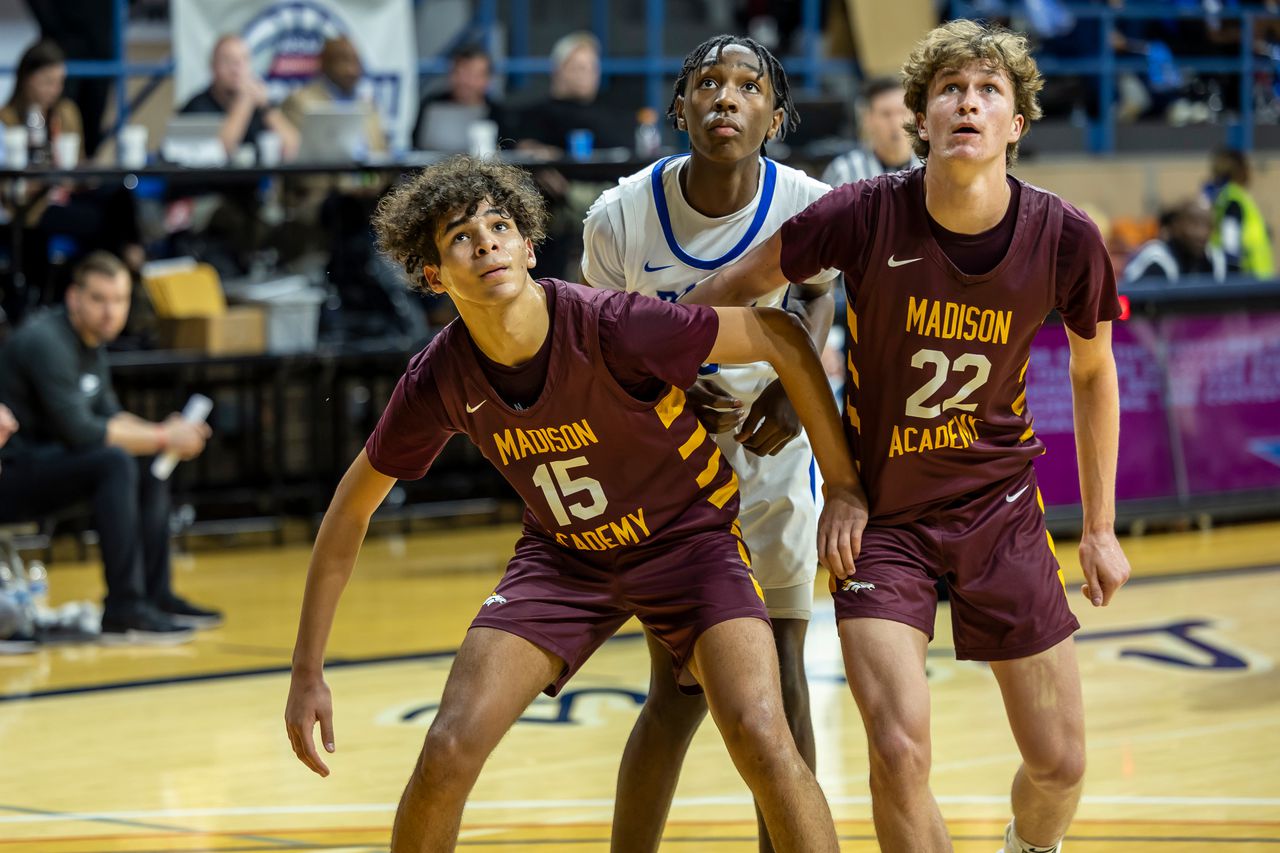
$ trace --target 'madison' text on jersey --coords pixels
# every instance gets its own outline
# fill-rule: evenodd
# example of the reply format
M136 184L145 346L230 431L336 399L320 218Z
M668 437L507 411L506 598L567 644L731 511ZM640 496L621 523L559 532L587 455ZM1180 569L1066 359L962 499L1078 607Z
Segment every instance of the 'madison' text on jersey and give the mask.
M547 280L553 308L549 365L541 395L524 410L508 405L487 379L466 326L455 320L412 360L366 448L372 466L382 473L404 479L421 477L452 434L465 433L526 501L525 531L574 551L584 559L612 560L618 550L734 525L738 510L737 477L685 402L684 392L715 340L718 323L713 309L665 304L643 297ZM641 334L640 330L663 329L684 345L667 347L655 378L665 384L653 400L636 399L615 378L602 351L602 317L606 315L615 334Z
M788 219L828 192L829 187L798 170L761 157L757 192L752 201L738 211L723 217L707 217L689 206L680 185L680 171L688 166L688 153L666 158L620 181L618 185L605 191L590 209L585 223L583 277L592 286L642 293L675 302L703 278L735 260L771 236ZM750 404L767 381L777 378L769 364L722 366L717 378L729 392ZM784 307L788 288L783 285L755 302L758 307ZM831 281L838 274L833 270L820 270L804 280L816 283Z
M792 280L834 265L846 275L850 335L846 390L846 429L869 496L873 518L888 521L909 519L989 483L1013 476L1044 451L1026 404L1026 378L1032 341L1047 315L1056 307L1072 332L1089 339L1096 334L1096 323L1120 316L1114 276L1097 228L1081 213L1055 195L1023 183L1011 195L1019 201L1011 241L1001 260L985 274L966 275L945 254L932 233L924 198L924 168L839 187L783 226L782 270Z

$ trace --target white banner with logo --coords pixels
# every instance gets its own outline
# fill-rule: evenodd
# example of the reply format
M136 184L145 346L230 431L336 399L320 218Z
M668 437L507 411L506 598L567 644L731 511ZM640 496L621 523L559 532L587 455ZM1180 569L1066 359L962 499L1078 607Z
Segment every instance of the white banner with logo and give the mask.
M210 56L215 43L224 34L239 34L247 42L255 70L266 83L276 105L294 88L309 81L318 71L318 54L326 38L348 36L359 53L366 74L360 89L377 104L394 149L406 147L417 111L417 60L412 0L171 0L172 39L175 61L174 81L175 103L178 108L210 84Z

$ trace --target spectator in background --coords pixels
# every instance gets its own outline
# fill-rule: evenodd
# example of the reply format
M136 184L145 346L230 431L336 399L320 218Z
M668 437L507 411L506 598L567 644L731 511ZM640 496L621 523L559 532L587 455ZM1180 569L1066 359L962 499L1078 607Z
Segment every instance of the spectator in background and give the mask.
M266 130L272 130L280 136L282 155L287 161L296 155L299 141L297 130L278 108L269 103L266 85L253 72L248 46L239 35L229 34L218 38L211 55L212 80L210 86L190 99L181 109L181 113L208 113L226 115L218 135L229 156L233 156L242 145L255 144L259 134Z
M487 52L476 46L465 46L452 53L447 90L424 97L420 104L412 135L414 149L454 152L466 152L471 148L466 130L472 122L487 120L497 124L499 141L510 136L511 131L504 108L489 95L492 76L492 64Z
M858 105L859 122L863 143L851 151L832 160L823 173L821 180L833 187L852 182L869 179L881 174L917 167L922 163L912 150L911 140L904 127L913 118L904 101L904 91L901 80L897 77L886 76L871 79L864 85Z
M52 235L72 237L81 252L103 249L123 256L131 270L139 270L145 259L133 196L120 185L91 187L61 183L51 187L41 182L28 182L22 201L29 204L24 223L36 239L29 239L22 259L28 282L41 283L49 279L47 242ZM67 73L65 56L59 46L45 39L28 48L19 59L12 96L0 112L0 123L7 127L26 126L44 139L31 141L35 164L50 164L53 142L65 134L80 136L83 155L83 128L78 107L63 95Z
M1272 278L1275 274L1269 230L1254 198L1247 190L1250 180L1250 164L1243 153L1222 147L1214 153L1211 162L1211 181L1208 192L1213 204L1213 230L1211 242L1225 253L1229 270L1260 278Z
M313 81L291 93L280 109L293 127L302 129L305 112L316 107L336 103L354 105L363 115L367 152L381 154L387 152L387 139L376 107L368 100L359 96L357 87L364 74L364 68L356 48L346 36L326 39L319 56L320 73Z
M42 38L55 42L71 60L111 60L115 58L115 17L113 4L94 0L27 0L27 4L40 26ZM113 80L107 77L84 77L69 81L66 86L67 97L78 106L83 120L83 147L88 157L93 158L103 137L101 125Z
M575 130L588 130L593 135L593 147L631 147L634 141L635 120L631 110L621 110L610 102L601 102L598 98L601 80L599 41L590 32L574 32L560 38L554 45L551 52L552 71L549 97L523 110L520 119L521 133L526 140L557 149L568 148L568 135Z
M1201 197L1182 201L1163 212L1160 218L1160 235L1140 247L1130 259L1124 269L1122 279L1127 284L1142 280L1163 279L1171 283L1176 282L1183 276L1212 276L1218 283L1225 279L1227 267L1225 254L1219 247L1211 244L1212 216L1208 203Z
M554 44L551 53L552 72L549 97L520 111L521 149L557 158L563 155L573 131L585 131L590 137L592 148L632 148L636 123L633 111L620 109L614 103L598 99L601 78L599 41L590 32L578 31L563 36ZM569 181L558 171L546 168L535 170L534 177L547 198L552 217L548 237L539 256L540 267L548 275L578 279L584 218L591 203L614 182Z
M201 454L210 430L203 424L189 424L176 414L157 424L122 410L112 386L104 347L121 333L129 311L131 284L126 267L112 255L95 251L78 266L64 306L30 320L10 337L0 361L0 401L10 406L23 427L0 453L5 465L0 482L0 522L37 519L88 499L101 549L107 588L101 624L104 642L168 644L190 640L192 628L219 624L222 614L191 604L173 593L170 583L168 487L150 474L150 457L167 451L187 460Z

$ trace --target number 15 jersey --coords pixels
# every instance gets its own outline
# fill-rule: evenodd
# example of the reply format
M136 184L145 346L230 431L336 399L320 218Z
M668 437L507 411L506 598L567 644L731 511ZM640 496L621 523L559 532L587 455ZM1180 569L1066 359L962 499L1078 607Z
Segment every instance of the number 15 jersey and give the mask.
M801 280L821 268L836 267L845 273L850 331L846 389L845 427L869 497L872 518L881 523L906 522L982 487L1016 475L1044 450L1026 403L1026 378L1032 341L1050 311L1057 308L1069 329L1087 339L1095 336L1097 323L1120 316L1114 274L1098 231L1083 213L1047 191L1019 182L1011 196L1018 204L1009 248L991 270L975 275L963 273L934 238L925 204L924 167L839 187L787 222L782 229L782 270L789 280Z

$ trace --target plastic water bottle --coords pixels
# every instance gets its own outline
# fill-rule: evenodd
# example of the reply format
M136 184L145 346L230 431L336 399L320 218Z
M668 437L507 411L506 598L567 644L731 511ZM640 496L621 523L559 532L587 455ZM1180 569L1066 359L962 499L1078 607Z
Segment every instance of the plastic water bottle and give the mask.
M36 560L27 564L27 590L31 605L37 614L48 609L48 599L49 587L47 571L44 565Z
M12 614L15 624L6 626L10 634L31 635L34 622L30 595L26 580L21 571L14 571L7 562L0 561L0 589L5 592L16 606L16 614Z
M28 139L28 165L46 165L50 159L50 148L48 130L44 116L37 107L31 106L27 112L25 122Z
M637 122L634 149L636 157L640 159L648 159L657 156L662 144L661 132L658 126L657 111L650 107L644 107L637 112Z
M207 418L212 408L212 400L201 394L193 394L189 399L181 415L183 419L189 423L203 423ZM168 479L179 460L178 456L172 452L167 452L155 458L151 468L152 475L162 481Z

